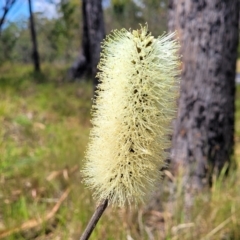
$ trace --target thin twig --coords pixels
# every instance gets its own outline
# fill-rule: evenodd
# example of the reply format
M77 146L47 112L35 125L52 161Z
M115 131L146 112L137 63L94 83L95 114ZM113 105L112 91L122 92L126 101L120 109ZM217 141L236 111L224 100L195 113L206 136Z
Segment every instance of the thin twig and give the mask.
M98 222L106 208L107 208L108 204L108 199L106 199L97 207L88 224L81 237L80 240L88 240L91 234Z

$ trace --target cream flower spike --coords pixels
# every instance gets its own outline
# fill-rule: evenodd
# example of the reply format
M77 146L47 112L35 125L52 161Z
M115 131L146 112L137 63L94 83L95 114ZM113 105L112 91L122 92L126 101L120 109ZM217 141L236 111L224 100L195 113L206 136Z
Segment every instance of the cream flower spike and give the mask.
M94 103L92 113L93 117L92 121L93 127L90 133L90 142L86 154L86 162L83 170L86 185L93 190L95 199L100 201L107 199L110 204L121 207L126 204L136 203L144 200L147 193L152 190L155 184L161 177L160 169L165 165L165 161L168 157L168 148L170 148L171 121L175 117L176 109L176 100L179 89L179 81L178 76L180 63L178 54L179 46L178 42L173 39L174 33L155 38L148 31L147 26L142 27L138 30L130 32L124 29L114 31L107 37L102 46L103 50L98 68L100 71L98 75L100 82L97 93L97 97Z

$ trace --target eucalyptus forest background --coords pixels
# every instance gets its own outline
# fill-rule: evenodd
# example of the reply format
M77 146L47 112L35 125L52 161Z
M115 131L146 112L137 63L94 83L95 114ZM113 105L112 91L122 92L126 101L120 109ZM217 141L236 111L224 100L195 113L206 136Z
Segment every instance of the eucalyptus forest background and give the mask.
M81 234L97 204L92 198L91 193L82 182L81 168L91 126L90 119L93 91L99 81L95 78L100 52L100 45L105 36L114 29L135 29L146 23L154 36L159 36L166 32L177 30L177 35L181 45L181 86L178 115L173 123L173 141L168 168L162 169L165 177L146 203L130 209L107 209L93 234L91 239L223 239L240 239L240 172L239 168L240 156L240 88L238 82L240 64L237 60L239 53L239 1L203 0L198 1L188 0L83 0L24 0L28 4L29 12L27 16L20 15L16 6L21 6L23 0L0 0L0 168L0 239L79 239ZM47 3L56 10L54 15L36 9L36 2ZM9 20L13 11L15 15L14 20Z
M46 12L33 12L37 36L39 53L41 61L45 63L54 62L62 64L71 64L77 57L81 48L82 30L83 19L82 12L82 1L76 0L64 0L60 1L51 1L57 10L57 16L46 16ZM167 30L167 2L154 0L150 1L139 1L123 0L121 1L104 1L103 4L105 29L107 35L112 29L130 28L134 29L139 26L139 23L144 24L147 22L153 34L158 35ZM29 31L29 19L22 16L17 16L17 12L14 8L16 21L8 21L7 15L1 34L1 38L0 63L2 64L7 61L25 63L31 63L31 43L31 37ZM34 0L32 1L34 6Z

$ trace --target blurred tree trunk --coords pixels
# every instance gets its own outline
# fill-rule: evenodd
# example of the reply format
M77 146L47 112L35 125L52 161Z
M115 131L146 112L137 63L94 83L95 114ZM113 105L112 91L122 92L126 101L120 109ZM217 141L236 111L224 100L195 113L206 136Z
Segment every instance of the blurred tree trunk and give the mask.
M1 17L0 18L0 35L1 37L2 27L5 21L7 15L10 10L16 2L16 0L6 0L6 1L2 8L3 8L3 13Z
M171 31L177 30L179 39L181 44L181 50L183 65L183 69L181 75L181 93L179 101L179 108L178 117L176 121L173 139L172 160L174 173L183 169L183 186L190 191L200 189L207 183L211 183L211 178L213 171L219 174L225 164L229 164L233 153L234 141L234 111L235 83L235 75L238 39L239 1L237 0L226 1L220 0L201 0L197 1L189 0L170 0L169 7L169 27Z
M76 61L73 65L70 70L70 78L80 77L84 74L86 74L94 80L94 85L96 86L99 80L95 77L97 72L97 65L99 61L100 57L101 43L105 36L104 19L103 17L102 2L101 0L82 0L83 25L82 46L82 54Z
M34 65L34 68L35 72L40 72L40 63L38 50L37 45L37 40L36 36L34 20L32 12L32 5L31 0L28 0L29 6L30 22L30 29L32 41L33 48L32 57Z

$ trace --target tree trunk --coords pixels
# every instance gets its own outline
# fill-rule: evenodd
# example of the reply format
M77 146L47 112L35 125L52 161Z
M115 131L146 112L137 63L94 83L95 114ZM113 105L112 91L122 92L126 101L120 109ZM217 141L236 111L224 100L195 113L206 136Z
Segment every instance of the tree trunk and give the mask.
M40 63L38 50L37 45L37 40L36 36L34 20L32 12L32 7L31 0L28 0L29 6L30 22L30 29L32 41L33 47L32 57L34 65L34 68L35 72L40 72Z
M183 179L185 188L192 190L200 189L207 183L211 182L211 176L213 171L220 172L225 164L230 163L231 156L233 152L234 138L234 111L235 83L235 74L237 53L238 37L239 1L235 0L228 1L224 0L201 0L197 1L189 0L170 0L169 7L169 27L171 31L177 30L179 39L181 44L181 49L183 68L181 75L181 93L179 101L179 111L174 130L172 156L173 170L176 173L180 168L184 170Z
M82 48L82 54L74 64L70 70L70 77L75 78L81 76L85 73L90 77L94 79L94 85L97 85L98 81L96 77L97 69L97 65L99 61L100 57L101 43L105 36L104 21L103 15L102 4L100 0L82 0L83 25Z
M0 19L0 35L1 37L2 28L5 21L7 15L10 10L13 6L15 4L16 0L6 0L6 2L4 6L3 7L3 13Z

